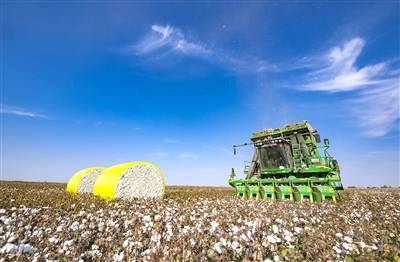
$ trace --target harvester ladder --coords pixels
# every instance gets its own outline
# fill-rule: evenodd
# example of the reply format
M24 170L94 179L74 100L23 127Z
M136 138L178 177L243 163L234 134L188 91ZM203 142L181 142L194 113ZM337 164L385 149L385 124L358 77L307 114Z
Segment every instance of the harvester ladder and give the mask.
M259 150L255 150L254 154L253 155L252 162L251 160L250 166L247 172L246 179L249 179L253 177L256 173L258 169L259 154Z
M298 144L292 144L293 154L294 161L294 165L295 169L301 168L302 164L302 155L300 147Z

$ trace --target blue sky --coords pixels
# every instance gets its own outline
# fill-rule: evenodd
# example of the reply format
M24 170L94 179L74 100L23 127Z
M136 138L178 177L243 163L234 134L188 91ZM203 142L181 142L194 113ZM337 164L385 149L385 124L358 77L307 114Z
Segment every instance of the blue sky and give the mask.
M395 1L324 3L312 2L296 3L262 2L244 3L177 3L161 4L82 2L52 4L46 3L2 2L1 45L1 180L67 181L74 172L82 168L99 165L107 166L127 161L146 160L155 163L163 170L168 184L201 185L226 185L231 166L240 174L245 160L251 159L252 148L242 149L235 158L230 150L232 145L248 141L251 132L306 119L331 141L331 152L340 162L344 185L399 185L399 147L400 5Z

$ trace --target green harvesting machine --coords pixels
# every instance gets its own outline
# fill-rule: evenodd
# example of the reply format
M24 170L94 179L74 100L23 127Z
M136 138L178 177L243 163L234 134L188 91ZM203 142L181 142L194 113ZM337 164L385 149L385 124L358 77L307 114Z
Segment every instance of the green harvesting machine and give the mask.
M316 130L307 121L303 121L298 123L287 125L277 129L265 129L261 131L253 133L251 140L253 142L233 146L234 154L236 153L237 148L242 146L253 145L255 149L252 160L253 161L245 163L244 172L246 176L245 179L236 179L236 175L233 167L229 183L234 188L238 197L265 199L280 201L287 199L300 202L307 200L310 202L321 202L326 199L330 199L335 202L343 200L343 187L341 183L340 171L338 163L328 152L329 144L329 139L324 139L322 147L319 145L320 141L320 137Z

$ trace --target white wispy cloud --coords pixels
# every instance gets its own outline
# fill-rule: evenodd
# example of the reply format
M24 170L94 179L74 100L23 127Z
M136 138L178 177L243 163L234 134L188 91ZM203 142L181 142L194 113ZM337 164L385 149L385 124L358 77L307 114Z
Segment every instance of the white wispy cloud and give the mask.
M3 114L15 115L17 116L35 118L40 118L47 119L48 117L47 115L41 114L34 112L29 111L24 109L14 107L10 107L2 105L1 105L0 109L0 113Z
M338 46L333 48L321 58L319 68L311 72L306 77L311 80L301 87L306 90L319 91L338 92L355 90L373 85L381 84L385 79L382 79L382 75L386 73L387 69L387 63L385 62L369 65L363 67L357 68L355 64L364 47L365 43L363 39L359 38L355 38L346 42L342 47Z
M400 117L400 79L398 78L384 80L380 85L375 88L362 91L358 98L357 98L350 102L356 106L352 111L360 120L360 125L366 128L368 136L383 136L393 129Z
M198 159L199 157L199 155L194 153L180 153L179 155L178 153L178 158L183 158Z
M165 143L175 144L179 143L179 140L176 139L166 138L164 140Z
M151 32L146 35L139 43L133 46L133 50L138 54L146 54L162 49L167 49L172 50L176 52L192 56L207 56L212 54L212 51L205 47L204 45L187 40L181 30L168 25L164 26L158 25L152 25Z
M208 61L210 63L219 65L227 70L236 72L257 74L271 70L276 70L275 66L269 64L264 60L244 54L240 55L234 55L225 50L217 50L202 42L190 39L185 35L181 29L167 25L152 25L150 32L143 37L140 41L129 48L133 54L142 56L145 55L149 56L161 53L164 54L177 54L190 57L194 57Z
M348 100L349 107L349 111L358 118L359 125L366 129L366 133L370 136L383 136L392 130L395 126L400 116L399 105L400 101L399 92L400 86L398 69L393 69L389 61L357 67L356 62L362 52L366 42L360 38L353 38L342 45L334 47L328 52L320 57L314 57L312 64L305 67L311 69L305 76L304 85L300 86L301 90L312 91L320 91L332 93L337 92L351 92L356 98Z
M164 157L169 156L169 152L159 151L158 152L154 152L152 155L160 157Z

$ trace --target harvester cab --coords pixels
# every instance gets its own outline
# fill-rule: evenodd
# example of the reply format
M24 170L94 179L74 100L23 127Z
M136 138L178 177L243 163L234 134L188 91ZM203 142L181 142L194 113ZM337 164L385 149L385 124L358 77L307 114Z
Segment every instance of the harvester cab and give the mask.
M236 175L233 169L229 183L236 191L236 195L240 197L270 199L280 201L286 199L297 201L302 201L307 198L310 202L321 202L328 198L335 202L342 199L343 185L342 187L339 167L337 161L328 153L329 145L329 139L324 139L323 145L319 146L321 141L316 129L312 128L306 120L298 123L287 125L281 128L273 129L266 129L253 133L251 140L253 142L233 146L235 155L238 147L244 146L253 145L255 150L253 156L252 161L246 164L244 169L245 179L236 179Z

